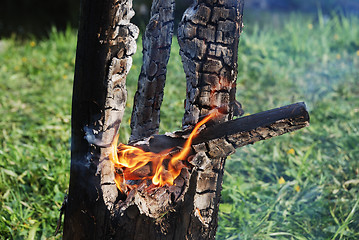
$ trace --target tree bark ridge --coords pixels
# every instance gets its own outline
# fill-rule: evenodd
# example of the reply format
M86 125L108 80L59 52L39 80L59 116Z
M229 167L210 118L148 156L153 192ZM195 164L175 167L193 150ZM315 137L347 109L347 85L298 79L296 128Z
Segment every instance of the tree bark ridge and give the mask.
M221 107L227 108L221 118L216 119L217 124L232 119L234 112L242 112L233 108L241 106L235 99L237 72L238 41L242 27L243 1L233 0L196 0L192 6L186 10L180 23L178 31L178 40L180 47L180 53L187 81L187 93L185 103L185 112L183 120L183 127L195 126L201 116L207 115L211 109ZM214 239L217 227L217 218L222 181L225 158L213 155L209 167L192 176L196 176L195 185L189 187L188 194L194 194L188 197L193 199L190 209L186 239ZM206 192L197 191L197 186L205 186L213 190Z
M240 33L242 29L243 1L231 0L197 0L184 14L178 30L178 40L180 47L180 52L187 81L187 92L185 106L185 111L183 122L184 127L195 125L198 121L199 116L205 115L212 109L221 106L227 106L229 115L224 116L223 121L231 119L235 100L235 93L236 89L238 44Z
M160 118L160 107L162 102L166 76L166 69L170 54L174 23L174 10L175 4L174 0L154 0L152 4L151 13L151 17L143 37L143 63L138 82L138 89L135 95L134 104L131 120L131 133L130 142L136 141L154 134L158 133Z
M64 239L107 239L109 229L107 227L111 222L109 210L117 197L117 190L113 182L114 172L110 162L106 160L111 149L110 147L118 131L122 118L126 102L127 93L125 87L126 76L132 64L132 56L136 50L136 39L138 35L138 28L129 22L134 14L131 1L103 0L104 1L82 0L81 5L82 7L78 37L78 45L76 54L75 77L73 92L72 119L71 160L70 181L68 202L65 208Z

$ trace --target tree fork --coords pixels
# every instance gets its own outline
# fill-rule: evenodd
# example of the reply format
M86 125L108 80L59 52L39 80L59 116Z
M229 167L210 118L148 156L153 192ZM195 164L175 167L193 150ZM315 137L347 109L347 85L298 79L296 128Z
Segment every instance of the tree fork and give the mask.
M173 147L179 150L183 145L194 125L214 108L220 113L219 117L205 124L192 143L192 151L187 160L188 164L176 179L173 186L156 187L148 188L147 183L143 182L126 194L119 191L114 183L115 169L109 158L114 149L112 145L122 119L126 101L125 79L132 62L131 56L136 50L137 27L130 23L133 13L131 0L106 0L102 1L90 0L82 0L82 6L75 71L72 117L71 172L68 202L65 207L64 239L179 239L214 239L217 226L217 218L225 157L234 152L236 148L301 128L308 125L309 117L304 104L300 103L232 120L233 116L242 115L241 105L235 100L237 69L237 53L239 37L242 27L243 0L198 0L185 12L179 27L178 38L187 84L183 130L165 135L152 135L158 132L160 106L162 101L166 70L173 31L173 15L174 1L154 0L151 12L151 18L143 39L144 51L143 64L136 94L131 124L131 143L148 151L156 152ZM138 174L147 174L145 170Z

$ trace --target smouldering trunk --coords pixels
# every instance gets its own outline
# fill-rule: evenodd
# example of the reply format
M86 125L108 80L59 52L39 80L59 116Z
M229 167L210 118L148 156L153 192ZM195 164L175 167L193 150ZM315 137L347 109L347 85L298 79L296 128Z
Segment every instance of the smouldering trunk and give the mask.
M159 116L173 31L173 20L174 1L154 0L151 11L151 18L143 37L143 62L132 113L130 145L121 144L117 146L116 137L122 118L126 101L125 79L132 62L131 56L136 50L137 27L130 23L133 13L131 0L115 1L81 0L82 9L79 32L73 98L72 121L71 175L68 199L65 209L64 239L179 239L214 239L217 227L217 219L225 158L235 152L236 148L308 126L309 118L303 102L232 120L233 116L239 116L243 113L240 103L235 100L237 69L237 52L239 38L242 28L243 0L196 0L190 8L186 10L179 25L178 38L182 60L187 81L187 91L182 130L162 135L155 135L159 127Z

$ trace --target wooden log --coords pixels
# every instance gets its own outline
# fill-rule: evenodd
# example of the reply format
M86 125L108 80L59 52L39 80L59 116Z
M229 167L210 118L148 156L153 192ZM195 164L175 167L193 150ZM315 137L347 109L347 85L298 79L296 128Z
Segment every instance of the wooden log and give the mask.
M243 24L243 0L197 0L185 13L181 22L178 34L178 39L180 46L180 52L187 80L187 92L183 122L183 128L195 125L201 116L205 115L214 107L227 106L227 114L223 114L222 118L217 119L217 123L226 122L242 112L239 104L235 99L237 72L237 57L238 43ZM189 190L188 197L194 200L193 204L188 207L192 213L189 217L189 223L199 220L199 224L192 224L186 231L200 239L214 239L217 225L217 218L225 159L225 155L213 149L222 142L226 152L234 151L233 144L226 141L211 141L206 144L198 144L208 152L203 155L209 157L211 165L198 171L192 175L197 186L207 186L207 191Z
M232 143L234 147L241 147L258 141L263 140L302 128L309 125L309 116L304 102L297 103L270 110L243 117L239 118L209 127L200 132L199 136L193 140L193 145L199 144L204 142L208 142L215 139L227 138Z
M192 144L193 150L199 149L201 145L222 139L232 144L234 148L237 148L263 140L267 139L300 129L309 125L309 115L304 102L299 102L297 103L269 110L221 123L208 122L205 128L202 129L193 140ZM174 148L183 146L189 135L190 129L179 131L172 133L168 133L164 135L154 135L147 139L136 143L135 145L145 150L159 153L166 149Z
M180 47L180 53L187 81L187 93L185 103L185 112L182 123L184 129L198 123L200 116L207 115L211 109L223 106L227 107L226 112L221 118L216 119L217 123L231 120L235 113L241 113L233 107L241 106L235 99L238 62L238 43L243 24L242 20L244 0L196 0L193 5L186 10L179 25L178 40ZM194 185L189 187L186 197L193 200L187 207L191 213L187 215L187 220L190 224L186 225L188 235L197 239L214 239L217 227L217 220L225 157L211 158L211 166L200 172L192 173ZM207 186L209 182L211 191L197 192L197 186ZM208 182L208 178L204 175L210 176L213 181Z
M205 115L212 109L221 106L227 106L227 114L224 115L222 121L233 118L234 107L238 106L235 97L238 68L237 60L238 56L238 45L240 34L242 30L243 0L224 0L220 1L212 0L196 0L193 5L186 10L179 25L178 34L178 40L180 47L180 53L187 81L187 93L185 103L185 112L183 120L183 127L194 126L198 121L199 117Z

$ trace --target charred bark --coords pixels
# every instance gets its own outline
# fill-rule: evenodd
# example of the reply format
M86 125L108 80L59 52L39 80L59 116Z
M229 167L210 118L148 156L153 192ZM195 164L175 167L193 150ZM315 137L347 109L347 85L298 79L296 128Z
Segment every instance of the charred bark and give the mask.
M132 63L132 56L136 50L136 39L138 35L138 28L129 22L134 14L131 1L103 0L105 1L83 0L81 4L81 15L76 56L75 76L73 92L72 119L71 159L70 182L68 200L65 210L64 239L106 239L109 235L107 226L111 220L108 206L116 200L118 194L117 189L113 182L113 168L107 160L111 144L117 133L123 114L126 102L127 93L125 87L125 80Z
M221 123L217 123L213 121L207 123L192 141L192 154L198 153L200 149L207 152L213 151L217 148L221 153L214 154L214 156L227 156L233 153L235 149L247 145L252 144L258 141L264 140L303 128L309 125L309 115L303 102L297 103L235 119ZM160 152L166 149L170 149L183 146L188 136L189 129L163 135L154 135L145 140L136 144L136 145L147 151ZM228 142L233 146L226 147Z
M143 37L143 63L138 82L138 89L135 96L131 120L131 127L132 131L130 139L130 143L152 135L158 133L160 118L160 108L162 101L167 69L166 68L170 55L171 44L172 40L174 23L174 0L154 0L152 6L150 20Z
M185 114L183 120L183 127L195 125L198 121L199 117L207 114L211 109L222 106L228 107L227 114L223 116L222 122L233 117L234 109L240 107L235 100L237 73L237 58L239 37L242 29L243 1L231 0L198 0L185 12L178 30L178 41L180 45L180 52L187 81L187 92L185 106Z
M200 116L206 115L212 108L226 108L221 118L217 118L216 123L224 122L232 119L234 113L241 113L240 104L235 100L237 73L237 58L239 37L242 29L243 1L231 0L198 0L185 12L179 27L178 38L180 46L180 52L187 81L187 94L185 104L185 112L183 120L183 127L192 126L198 122ZM214 239L217 228L217 219L225 159L225 155L210 154L211 162L205 169L193 169L192 180L195 184L190 186L187 197L194 200L189 203L190 212L187 216L188 222L187 231L189 238L202 239ZM212 145L202 144L202 155L205 156L214 150Z

